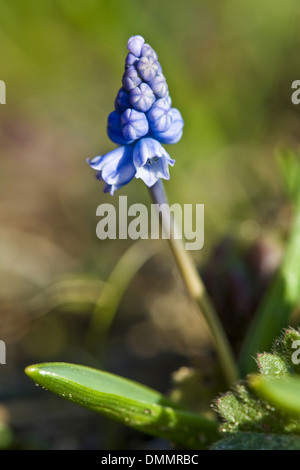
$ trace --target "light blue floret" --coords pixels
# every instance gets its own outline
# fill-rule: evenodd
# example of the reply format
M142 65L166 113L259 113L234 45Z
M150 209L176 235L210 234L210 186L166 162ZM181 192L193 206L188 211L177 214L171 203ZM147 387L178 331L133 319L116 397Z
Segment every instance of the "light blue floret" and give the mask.
M143 180L148 187L152 186L159 179L170 179L169 166L173 166L175 162L160 144L172 144L181 140L184 122L178 109L171 107L171 100L168 90L168 86L156 53L150 45L145 43L143 36L136 35L129 38L127 46L129 51L125 60L125 68L122 80L122 85L117 94L115 101L115 110L108 115L107 130L109 138L120 147L104 155L87 161L96 172L96 177L105 182L104 191L112 193L128 183L135 177Z

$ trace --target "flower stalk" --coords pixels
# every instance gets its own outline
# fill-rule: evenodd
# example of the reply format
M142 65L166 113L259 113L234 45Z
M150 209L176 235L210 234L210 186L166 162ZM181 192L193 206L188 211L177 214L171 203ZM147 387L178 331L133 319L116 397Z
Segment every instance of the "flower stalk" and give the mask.
M198 313L204 316L213 338L222 368L223 374L229 386L238 380L239 374L230 344L222 326L218 316L210 300L204 284L200 276L193 260L189 253L185 249L182 240L174 237L175 225L175 220L170 225L170 213L160 212L160 217L162 228L169 230L170 235L168 238L169 244L180 274L188 292L196 307ZM162 180L158 180L149 190L152 199L155 204L167 204L167 199Z
M101 155L87 161L96 174L96 178L105 182L104 191L113 195L115 191L127 184L135 177L141 179L148 187L155 203L168 205L161 179L170 180L169 170L175 163L161 144L175 144L181 139L183 130L184 122L179 110L173 107L166 80L163 74L156 52L147 44L142 36L137 35L129 38L127 45L128 53L125 60L125 68L122 80L122 85L116 96L114 110L108 115L107 128L108 137L119 146L105 155ZM238 374L231 348L218 317L210 301L204 285L190 256L186 251L181 240L177 239L172 231L170 214L161 217L162 227L170 231L169 239L171 248L181 275L190 295L200 312L204 315L214 339L224 374L229 385L237 380Z

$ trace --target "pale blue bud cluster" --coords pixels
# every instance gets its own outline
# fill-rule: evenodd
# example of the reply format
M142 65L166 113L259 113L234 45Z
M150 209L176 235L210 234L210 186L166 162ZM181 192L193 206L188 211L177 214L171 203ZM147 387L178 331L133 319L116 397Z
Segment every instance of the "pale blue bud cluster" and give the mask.
M108 115L107 131L109 138L118 145L127 147L117 149L104 156L97 157L88 162L97 172L98 177L106 182L106 189L112 193L117 189L126 184L134 177L141 178L150 187L160 178L169 179L169 166L175 163L160 144L172 144L178 142L182 136L183 120L179 110L171 107L171 101L166 80L162 72L162 68L158 60L156 52L147 44L142 36L137 35L130 38L127 45L129 52L125 61L125 69L122 79L122 86L118 92L115 101L115 109Z

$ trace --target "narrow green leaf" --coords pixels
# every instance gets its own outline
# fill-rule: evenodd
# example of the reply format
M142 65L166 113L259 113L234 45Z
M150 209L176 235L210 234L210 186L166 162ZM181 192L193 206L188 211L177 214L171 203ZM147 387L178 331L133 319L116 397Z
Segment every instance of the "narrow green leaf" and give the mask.
M278 408L288 413L296 414L299 419L300 415L300 378L291 378L288 380L271 379L257 375L249 376L249 383L259 396L266 400Z
M255 362L253 359L258 351L262 352L269 350L272 345L274 338L279 334L281 330L289 325L289 318L299 303L300 297L300 252L299 248L300 244L300 180L298 183L298 194L293 226L289 239L286 245L284 258L282 264L258 310L245 339L241 353L239 363L241 372L243 376L255 370Z
M282 148L279 152L277 158L278 164L283 182L288 196L297 204L297 199L299 195L300 168L299 161L299 156L294 149L286 148Z
M183 447L197 449L205 448L218 438L217 423L204 417L179 409L177 405L169 400L158 392L154 390L124 378L105 372L79 365L63 363L45 363L29 366L25 370L26 374L36 383L56 394L68 400L102 414L117 421L146 433L166 439Z

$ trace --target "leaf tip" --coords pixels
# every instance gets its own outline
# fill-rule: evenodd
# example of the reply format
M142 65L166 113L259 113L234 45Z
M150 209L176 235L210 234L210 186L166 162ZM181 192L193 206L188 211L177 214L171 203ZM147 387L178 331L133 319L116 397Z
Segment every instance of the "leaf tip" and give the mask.
M34 365L30 365L25 368L25 373L29 378L33 378L33 377L35 374L37 370L37 367Z
M41 367L41 364L33 364L35 365L30 365L25 368L25 374L31 379L36 382L38 382L38 380L41 376L46 374L46 370L45 372Z

